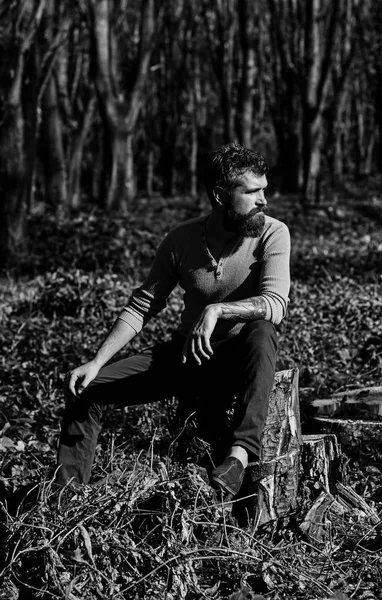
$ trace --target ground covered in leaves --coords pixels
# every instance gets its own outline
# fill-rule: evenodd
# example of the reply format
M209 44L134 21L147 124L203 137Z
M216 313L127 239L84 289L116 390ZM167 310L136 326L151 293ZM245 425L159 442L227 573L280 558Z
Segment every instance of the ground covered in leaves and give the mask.
M110 428L103 434L94 470L94 484L74 495L68 490L59 497L50 484L63 402L61 383L66 370L90 358L133 288L143 279L162 236L176 223L206 211L208 205L183 199L144 198L137 200L126 215L105 216L100 210L90 209L69 217L57 218L45 211L30 219L31 245L18 274L10 274L1 281L0 298L1 373L0 394L1 525L0 580L1 598L124 599L256 598L256 593L270 600L344 598L368 600L382 598L382 566L379 528L368 528L360 518L345 516L333 521L330 548L315 548L300 534L298 513L287 523L272 525L256 533L236 527L228 508L218 502L196 465L178 463L168 428L169 410L164 404L133 408L128 414L110 415ZM377 181L374 188L353 183L318 208L305 209L296 198L276 196L270 200L271 214L288 223L292 237L292 287L289 314L279 329L280 343L278 369L299 367L304 430L311 400L358 387L382 384L382 202ZM380 515L382 509L381 446L360 442L355 451L347 447L350 484ZM150 323L126 352L132 352L168 336L176 324L183 297L176 289L161 317ZM30 495L19 504L30 487Z

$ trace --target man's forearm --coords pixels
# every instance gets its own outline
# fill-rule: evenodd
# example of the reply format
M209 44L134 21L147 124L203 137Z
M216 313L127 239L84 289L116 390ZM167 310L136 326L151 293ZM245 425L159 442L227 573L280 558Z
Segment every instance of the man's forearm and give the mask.
M245 300L221 303L217 303L216 308L219 319L231 320L239 322L248 321L265 318L267 313L267 305L265 299L259 295Z
M117 319L109 333L97 352L93 360L100 368L107 362L132 339L135 337L136 333L133 328L121 319Z

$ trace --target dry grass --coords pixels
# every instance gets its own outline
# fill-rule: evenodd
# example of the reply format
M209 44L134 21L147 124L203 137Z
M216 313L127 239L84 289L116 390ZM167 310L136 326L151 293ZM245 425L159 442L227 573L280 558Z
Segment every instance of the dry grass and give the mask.
M240 589L266 594L268 599L297 598L308 600L338 597L338 591L346 591L348 598L376 599L382 582L381 575L382 558L378 552L378 534L361 515L349 514L332 521L332 542L325 550L316 548L303 538L298 527L299 514L288 523L273 524L255 533L253 527L239 529L231 515L232 504L219 502L208 484L205 471L194 464L182 465L170 458L156 459L152 444L149 452L127 456L122 450L116 451L108 467L111 473L95 484L87 486L77 492L68 487L58 492L46 478L35 488L20 506L3 506L3 545L1 570L2 598L56 598L69 600L124 599L159 599L229 598Z

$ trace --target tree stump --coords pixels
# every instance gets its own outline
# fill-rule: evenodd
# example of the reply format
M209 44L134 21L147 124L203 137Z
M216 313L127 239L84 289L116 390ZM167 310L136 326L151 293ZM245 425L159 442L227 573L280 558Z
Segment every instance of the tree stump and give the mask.
M302 442L298 392L298 368L276 372L272 390L270 395L268 412L261 440L261 458L259 463L248 466L242 488L233 505L232 514L243 527L251 522L257 526L288 515L296 509L300 469L300 450ZM206 454L212 454L213 449L199 433L196 413L177 425L178 432L173 428L175 436L170 450L178 457L191 459L195 462L204 462L199 459ZM227 411L225 426L228 430L232 425L232 410Z
M341 451L341 448L336 436L332 434L313 434L311 435L303 435L303 443L301 451L301 481L299 491L299 496L303 501L315 501L318 496L324 491L330 494L334 494L337 482L345 482L346 477L345 466L345 458Z
M232 512L242 526L253 520L255 527L288 515L296 509L300 466L300 449L302 441L300 419L298 392L298 369L276 372L273 388L270 396L268 413L262 436L260 464L248 466L242 488Z
M355 420L363 420L382 421L382 386L373 386L375 387L358 388L337 393L329 398L321 399L323 398L312 400L311 405L315 411L317 416L342 418L343 419L349 418Z
M336 435L340 441L345 454L354 455L360 453L371 454L382 454L382 425L381 421L362 420L319 417L316 417L311 420L310 428L323 433L330 433Z
M310 403L314 413L308 426L311 432L336 434L341 443L342 448L346 454L352 455L362 453L373 455L382 454L382 386L359 388L338 393L329 398L323 399L315 399Z

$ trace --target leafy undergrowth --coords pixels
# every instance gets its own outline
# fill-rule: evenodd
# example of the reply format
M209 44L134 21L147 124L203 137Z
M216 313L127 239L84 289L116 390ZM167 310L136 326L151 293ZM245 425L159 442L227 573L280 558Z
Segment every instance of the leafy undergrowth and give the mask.
M104 598L246 598L251 590L271 600L284 598L323 599L335 596L370 600L381 597L381 562L375 544L365 542L373 535L349 517L333 525L331 549L318 551L302 537L295 521L251 535L251 530L240 530L213 497L200 472L193 465L183 466L169 455L168 412L164 404L136 407L125 414L109 416L112 427L103 434L94 472L95 480L107 476L109 481L85 489L76 496L58 498L50 483L63 404L61 383L68 369L90 358L133 288L139 285L165 232L179 221L198 215L207 208L182 199L154 199L137 200L128 216L115 215L107 219L99 210L84 211L71 218L35 215L30 222L31 246L18 275L2 280L0 300L1 384L0 456L2 467L0 493L4 499L1 563L3 598ZM302 405L307 407L311 399L361 386L380 385L382 378L382 269L382 211L373 191L362 190L317 209L304 209L294 198L273 198L273 214L288 223L292 237L292 287L289 314L279 329L280 341L278 369L299 367ZM379 513L382 509L381 450L376 447L349 455L350 483ZM165 311L134 340L127 352L132 353L160 339L167 339L175 325L183 302L180 291L175 290ZM35 487L38 500L36 505L19 504L27 486Z
M314 599L331 598L339 600L349 598L342 590L364 600L376 599L382 583L382 557L375 549L381 542L372 528L359 525L360 518L344 517L332 525L333 544L325 550L320 550L307 543L299 533L297 522L270 527L254 534L251 529L239 528L230 515L229 505L217 502L202 470L191 464L183 467L166 457L156 458L153 450L132 455L119 449L113 456L114 472L93 486L85 486L79 493L67 488L57 492L47 480L39 484L37 498L28 511L28 496L24 506L14 514L7 512L3 526L5 530L3 588L10 599L17 588L20 598L67 598L73 600L86 598L123 599L128 598L154 600L161 597L170 600L208 598L255 598L254 592L276 600L287 598Z

